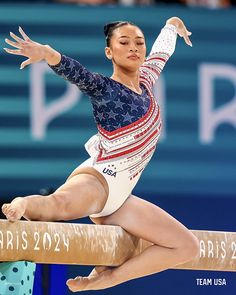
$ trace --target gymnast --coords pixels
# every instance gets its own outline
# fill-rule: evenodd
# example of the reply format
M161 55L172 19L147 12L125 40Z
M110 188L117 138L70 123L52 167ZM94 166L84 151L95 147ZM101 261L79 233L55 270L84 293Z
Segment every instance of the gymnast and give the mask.
M152 88L169 58L174 53L177 35L182 36L187 45L192 46L189 36L191 35L180 18L172 16L166 23L153 45L150 53L146 59L146 48L144 35L140 28L133 23L122 21L111 23L104 26L104 31L106 38L105 56L113 63L113 73L111 77L91 72L77 61L60 53L48 45L44 45L31 40L19 26L19 32L21 36L10 33L11 39L5 39L6 43L10 45L15 49L4 48L7 53L28 57L21 65L21 69L28 65L44 60L54 72L75 85L90 98L98 132L84 145L90 157L73 171L62 186L53 193L47 196L34 195L14 198L12 202L1 207L8 220L13 221L21 219L45 221L71 220L89 216L94 223L108 225L118 225L133 235L152 242L153 246L148 247L144 252L128 260L118 267L96 266L87 277L78 276L74 279L67 280L67 285L71 291L97 290L111 287L127 281L156 273L193 259L199 252L198 240L185 226L159 207L132 194L132 191L153 154L160 136L161 126L160 108L154 97Z

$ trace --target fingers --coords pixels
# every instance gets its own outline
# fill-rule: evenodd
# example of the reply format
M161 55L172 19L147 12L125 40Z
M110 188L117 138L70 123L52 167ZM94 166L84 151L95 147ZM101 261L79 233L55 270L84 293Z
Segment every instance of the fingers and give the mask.
M19 31L24 39L24 40L15 35L14 33L10 32L10 36L15 40L18 42L14 42L6 38L5 41L8 44L19 49L22 49L22 46L25 44L23 43L28 44L24 42L30 41L30 39L25 33L21 27L19 27Z
M20 55L24 56L25 55L21 52L22 51L18 49L18 50L13 49L3 48L6 52L14 55Z
M183 37L186 43L187 44L192 47L192 43L190 39L186 33Z
M190 36L192 35L192 32L188 31L186 27L185 28L184 36L183 37L186 43L187 44L192 47L192 43L189 37Z
M23 55L19 49L15 49L3 48L7 53L19 55Z
M180 37L184 38L186 44L192 47L192 43L189 37L190 36L192 35L192 32L188 31L185 25L184 24L178 28L177 32Z
M30 39L27 35L20 26L19 28L19 31L22 36L23 37L25 41L30 41Z
M22 69L26 66L32 63L32 60L30 58L28 59L21 64L20 69Z
M184 26L180 35L180 36L184 38L186 44L192 47L192 43L189 37L190 36L192 35L192 32L188 31L185 26Z
M6 38L5 41L8 44L16 48L17 48L19 49L15 49L3 48L6 52L11 54L18 55L24 55L21 50L22 50L24 40L15 35L14 33L10 32L10 36L16 41L18 42L15 42Z
M17 43L10 40L6 38L5 41L6 43L16 48L21 49L21 45L20 45Z
M25 41L14 34L15 33L10 32L10 36L18 42L21 43Z
M3 48L6 52L11 53L9 54L20 55L25 56L22 51L23 51L21 46L23 46L23 43L20 44L16 42L10 40L6 38L5 41L8 44L16 48L18 48L18 50L15 49ZM32 63L31 59L28 59L22 63L20 67L20 69L22 69L26 66ZM28 38L26 34L25 37L26 38Z

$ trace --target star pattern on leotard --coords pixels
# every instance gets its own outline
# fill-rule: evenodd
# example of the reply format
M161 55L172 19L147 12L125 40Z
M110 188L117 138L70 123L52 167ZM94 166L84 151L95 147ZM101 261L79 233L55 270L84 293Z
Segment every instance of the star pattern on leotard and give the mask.
M62 73L62 72L66 71L66 63L61 62L59 66L58 67L57 72L58 70L58 74Z
M101 96L102 94L102 90L100 89L101 90L95 89L94 95L97 96Z
M101 121L103 118L103 112L97 112L96 115L99 121Z
M114 103L115 103L115 107L116 109L120 108L122 111L124 103L119 100L115 100Z
M77 81L77 79L78 79L80 75L80 71L78 70L76 70L74 75L73 78L74 79Z
M107 85L107 87L106 92L111 96L114 91L114 89L110 86L112 85Z
M105 107L106 106L108 101L103 98L100 99L102 100L95 100L94 103L95 104L101 107Z
M125 86L107 77L98 74L94 74L90 72L78 62L68 57L63 56L61 63L58 67L53 69L66 79L75 81L80 90L84 92L90 96L93 107L93 113L97 124L108 131L112 131L130 124L141 118L147 111L150 103L150 97L143 91L142 95L137 94Z
M149 93L145 87L146 82L150 88L158 77L163 69L166 62L174 50L177 35L176 28L170 25L166 25L156 40L149 55L144 63L140 68L140 87L143 89L141 94L136 93L124 85L109 78L99 74L92 73L77 61L69 57L63 55L59 64L51 67L57 74L62 76L69 81L77 85L81 91L90 97L93 108L93 112L96 123L104 129L108 131L113 131L133 123L143 117L147 112L150 105L150 97Z
M139 106L134 103L131 105L131 111L138 111Z
M73 60L69 60L69 65L68 65L70 69L73 69L74 64Z
M124 121L128 122L132 122L133 121L133 117L136 117L131 115L130 115L128 111L124 116Z
M150 103L150 97L143 91L142 95L137 94L125 86L111 79L98 74L94 74L90 72L78 62L67 57L63 56L60 66L55 70L66 78L64 79L75 80L79 89L90 96L93 107L93 113L97 124L108 131L112 131L130 124L141 118L147 111Z
M115 118L117 114L117 113L112 110L114 109L110 109L108 113L107 111L107 113L109 117L110 118L114 118L115 120Z

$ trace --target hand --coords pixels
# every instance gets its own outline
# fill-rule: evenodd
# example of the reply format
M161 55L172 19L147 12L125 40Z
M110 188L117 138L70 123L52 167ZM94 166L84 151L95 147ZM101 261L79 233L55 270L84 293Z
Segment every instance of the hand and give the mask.
M28 59L23 62L20 67L20 69L22 69L26 66L30 64L38 62L45 59L49 65L55 65L59 63L61 59L61 57L60 53L53 49L49 46L47 45L43 45L32 40L28 37L21 27L19 27L19 34L20 32L22 38L18 37L14 33L10 32L10 35L15 41L10 40L6 38L5 41L8 44L18 49L12 49L4 48L5 51L11 54L20 55L27 57Z
M23 198L16 198L9 204L10 203L2 205L2 211L8 220L13 221L20 220L21 218L24 214L26 210L26 200Z
M184 38L186 44L192 47L192 42L190 40L189 36L193 35L192 34L190 31L189 32L181 19L177 17L173 17L169 19L168 19L166 23L168 24L172 24L172 25L176 26L177 30L177 32L179 36Z
M21 27L19 27L19 31L23 39L15 35L14 33L10 32L10 36L17 42L15 42L6 38L5 41L8 44L18 49L12 49L4 48L5 51L11 54L20 55L28 57L28 59L24 61L21 65L20 69L22 69L27 65L38 62L44 59L45 57L45 46L39 43L32 41L25 33Z

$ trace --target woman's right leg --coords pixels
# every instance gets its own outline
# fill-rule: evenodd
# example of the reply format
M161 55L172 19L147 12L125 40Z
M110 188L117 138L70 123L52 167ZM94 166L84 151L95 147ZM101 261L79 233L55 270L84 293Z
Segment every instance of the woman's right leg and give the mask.
M82 173L74 175L70 178L60 187L53 193L48 196L33 195L22 198L16 198L9 204L5 204L1 207L3 212L9 220L14 221L20 219L23 215L26 219L33 220L49 221L64 220L70 220L88 216L92 214L99 213L105 205L107 199L108 193L107 189L104 185L95 175Z

